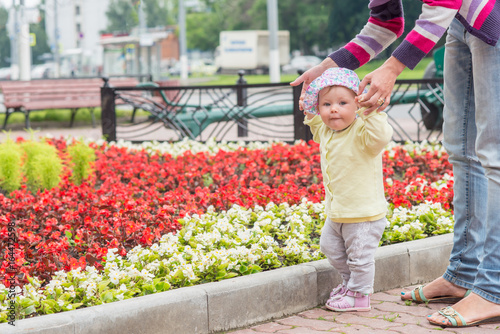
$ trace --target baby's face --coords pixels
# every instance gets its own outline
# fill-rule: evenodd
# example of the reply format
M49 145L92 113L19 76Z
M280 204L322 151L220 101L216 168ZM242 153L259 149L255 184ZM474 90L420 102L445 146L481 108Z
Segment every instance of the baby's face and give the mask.
M356 119L356 111L358 110L358 106L355 100L355 94L352 90L342 86L332 86L330 87L326 87L319 92L318 107L320 115L323 121L330 129L338 131L347 128Z

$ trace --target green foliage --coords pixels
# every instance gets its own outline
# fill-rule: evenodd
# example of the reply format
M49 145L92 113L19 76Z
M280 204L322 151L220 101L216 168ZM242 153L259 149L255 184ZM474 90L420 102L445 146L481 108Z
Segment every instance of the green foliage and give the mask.
M10 40L7 29L8 11L2 6L0 6L0 67L6 67L10 65L10 63L8 60L10 57L11 47Z
M312 54L315 47L320 50L325 50L333 46L328 34L328 29L329 15L332 9L338 1L305 0L301 1L280 2L278 11L279 17L279 30L290 30L290 50L299 50L304 54ZM356 8L352 1L344 1L348 6L352 6ZM367 6L367 1L363 1L363 6ZM353 36L359 31L352 31ZM365 16L365 23L369 17Z
M78 142L67 148L68 152L71 158L72 168L72 174L71 179L75 184L80 185L90 175L91 169L91 162L95 161L95 154L94 150L82 142Z
M25 162L23 167L25 176L26 176L28 188L33 191L48 189L50 189L58 185L62 171L62 162L59 156L58 156L56 148L49 144L44 142L37 142L32 140L22 143L21 145L26 155Z
M137 26L139 21L137 12L130 0L112 0L109 5L106 15L108 20L108 24L106 30L108 32L129 32L132 28Z
M168 13L167 9L165 5L162 6L158 0L141 0L144 4L144 10L146 18L146 23L147 27L167 26L168 22Z
M369 15L368 1L345 1L335 0L330 11L328 21L328 32L326 37L330 44L341 46L355 37L355 34L357 34L367 22ZM358 2L357 6L352 4Z
M112 0L109 5L106 15L108 19L108 25L106 29L107 32L124 32L129 33L131 29L138 26L139 22L139 15L140 5L144 5L145 21L147 27L152 27L165 26L170 23L174 23L169 15L165 0L144 0L140 1L136 0Z
M219 37L220 29L218 20L214 17L212 13L197 13L199 12L187 15L186 20L187 46L189 49L208 50L214 50L219 43Z
M349 1L339 0L326 1L318 0L305 0L301 1L278 1L279 30L290 30L290 50L299 50L304 54L312 54L314 50L325 50L342 46L356 36L367 22L369 17L368 0L353 0ZM188 49L213 50L219 43L218 39L220 31L227 30L267 30L267 9L266 0L204 0L202 10L188 12L186 21ZM415 1L404 2L405 24L405 33L409 32L414 26L416 20L421 12L422 3ZM402 39L398 39L385 53L386 58Z
M212 1L208 0L204 2L204 7L200 12L192 9L187 13L186 22L186 27L188 48L203 50L213 50L219 45L219 35L221 31L228 30L267 30L267 8L265 0L218 0Z
M20 188L22 179L21 165L22 161L21 160L22 156L20 147L11 140L7 139L4 143L0 144L0 188L4 190L9 193Z

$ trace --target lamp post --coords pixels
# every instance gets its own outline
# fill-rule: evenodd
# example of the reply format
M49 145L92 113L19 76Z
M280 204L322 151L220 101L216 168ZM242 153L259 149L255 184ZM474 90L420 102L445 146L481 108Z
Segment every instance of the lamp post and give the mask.
M179 35L180 53L181 75L181 79L188 79L188 61L187 56L186 33L186 13L184 4L184 0L179 0L179 11L178 15L179 25Z
M25 81L29 81L31 78L31 49L30 45L29 24L26 19L25 15L24 0L20 0L20 27L17 42L18 45L19 79Z
M277 0L267 0L268 25L269 35L269 53L270 66L269 64L270 82L272 83L276 83L280 82L280 57L279 53L278 32L278 11Z
M58 11L57 4L58 0L53 0L54 2L53 6L54 10L54 51L55 73L55 77L58 78L60 77L60 60L59 39L58 16Z
M11 48L11 79L16 81L19 77L18 72L19 74L18 53L18 38L19 32L18 13L18 9L16 5L16 0L12 0L12 13L14 21L12 31L10 32Z

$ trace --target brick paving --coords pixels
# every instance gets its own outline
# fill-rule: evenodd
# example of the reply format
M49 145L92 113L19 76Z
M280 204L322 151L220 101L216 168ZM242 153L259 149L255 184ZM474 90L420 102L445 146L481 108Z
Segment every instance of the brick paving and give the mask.
M224 332L228 334L267 334L271 333L288 334L357 333L400 333L405 334L444 333L471 334L486 334L493 333L500 334L500 324L490 324L467 328L442 328L428 323L426 316L449 304L413 304L409 306L400 300L400 292L413 289L415 285L405 288L376 293L372 296L371 301L372 310L368 312L333 312L322 306L282 318L240 329Z
M38 139L40 137L51 136L57 138L63 137L86 138L96 140L102 138L102 131L100 126L96 126L96 128L85 126L78 127L76 126L72 128L66 127L50 127L46 126L42 127L34 125L32 130L34 131L34 139ZM8 137L15 140L18 137L22 137L25 139L30 139L31 137L30 132L20 129L16 128L12 129L8 126L6 131L0 131L0 143Z

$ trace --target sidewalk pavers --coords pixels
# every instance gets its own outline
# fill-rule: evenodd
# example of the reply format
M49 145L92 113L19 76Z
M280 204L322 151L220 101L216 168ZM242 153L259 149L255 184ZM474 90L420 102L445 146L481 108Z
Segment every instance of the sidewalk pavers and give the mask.
M479 334L500 333L500 324L490 324L467 328L443 328L429 324L425 317L448 304L418 304L412 303L410 307L400 299L400 292L410 290L417 286L410 286L403 288L390 290L373 294L371 301L372 310L368 312L333 312L323 307L318 307L286 317L236 330L219 333L236 334L261 334L265 333L292 334L351 333L402 333L407 334L440 333Z

